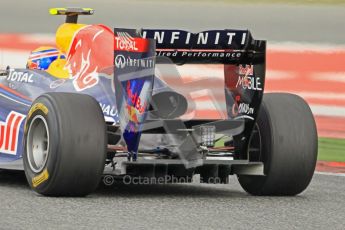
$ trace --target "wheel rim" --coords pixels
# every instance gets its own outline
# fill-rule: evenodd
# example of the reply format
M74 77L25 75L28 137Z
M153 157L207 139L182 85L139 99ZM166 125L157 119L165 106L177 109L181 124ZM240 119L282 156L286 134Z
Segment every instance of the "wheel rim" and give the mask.
M33 118L28 130L27 141L27 154L29 165L32 171L36 173L41 172L45 166L48 158L49 152L49 131L47 123L44 117L40 115Z
M252 161L263 161L262 154L262 145L261 134L257 123L256 123L252 132L251 136L250 136L248 152L249 156L249 159Z

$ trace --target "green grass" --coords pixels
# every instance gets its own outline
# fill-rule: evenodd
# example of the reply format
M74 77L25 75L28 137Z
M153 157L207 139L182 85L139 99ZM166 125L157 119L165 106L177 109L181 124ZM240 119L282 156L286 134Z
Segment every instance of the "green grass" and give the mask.
M345 139L341 139L323 138L319 138L319 145L318 160L331 161L345 162Z
M320 137L318 143L319 143L318 150L318 160L329 161L345 162L345 139L341 139L325 138ZM224 144L224 140L218 140L220 141L216 142L216 146L223 146Z

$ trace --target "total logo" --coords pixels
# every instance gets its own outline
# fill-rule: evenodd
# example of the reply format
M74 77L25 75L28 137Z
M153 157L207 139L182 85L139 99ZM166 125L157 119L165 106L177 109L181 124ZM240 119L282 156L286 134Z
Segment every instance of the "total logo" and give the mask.
M19 133L20 127L22 123L25 118L25 115L12 111L8 114L8 115L5 122L0 121L0 152L3 153L7 154L16 155L17 151Z
M132 38L127 38L127 39L120 37L115 37L115 39L116 47L121 50L132 51L136 51L140 50L136 47L136 41Z
M32 80L33 74L30 74L27 72L16 71L12 69L12 71L11 69L7 78L7 80L11 81L24 82L29 83L33 83L33 78Z
M237 87L242 87L244 89L254 90L257 91L262 91L261 82L260 78L251 76L239 76L236 86Z
M130 67L145 68L153 68L154 66L154 60L149 58L145 59L133 59L129 57L126 58L124 55L117 55L115 58L115 66L118 68L122 69L126 67Z

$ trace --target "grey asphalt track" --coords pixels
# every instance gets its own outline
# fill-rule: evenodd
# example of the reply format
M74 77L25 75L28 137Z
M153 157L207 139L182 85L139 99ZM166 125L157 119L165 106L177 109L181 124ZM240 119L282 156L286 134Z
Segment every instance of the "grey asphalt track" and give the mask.
M63 18L49 17L47 9L51 7L78 6L95 8L96 12L93 17L83 17L82 22L89 23L103 23L112 27L147 28L179 28L197 32L203 30L217 28L221 29L228 28L250 29L255 38L273 41L287 41L338 44L345 44L345 5L310 5L306 6L296 5L262 5L258 4L250 5L227 4L223 1L165 1L153 0L149 1L141 0L48 0L24 0L20 1L8 0L0 0L1 9L0 18L0 32L54 33L56 28Z
M0 229L190 229L320 229L344 229L345 223L345 177L322 175L315 175L309 188L299 196L293 197L254 197L247 194L241 189L235 177L231 177L229 185L184 184L131 186L123 185L112 187L101 186L96 192L85 198L65 198L43 197L32 192L26 183L24 173L16 173L0 172Z

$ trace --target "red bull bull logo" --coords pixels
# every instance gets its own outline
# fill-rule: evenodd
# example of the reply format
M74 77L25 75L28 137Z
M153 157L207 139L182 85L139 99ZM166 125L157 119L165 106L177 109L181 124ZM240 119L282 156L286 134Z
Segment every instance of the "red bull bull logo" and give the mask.
M127 98L125 107L127 112L128 122L126 129L131 132L138 132L139 125L144 121L145 117L145 113L148 108L148 96L150 85L150 81L141 80L135 79L137 80L131 80L127 81L126 86L126 94Z
M67 63L65 67L67 68L73 81L74 86L77 91L81 91L95 86L99 81L99 77L98 75L101 70L106 68L112 66L114 37L113 32L102 26L94 25L90 25L82 28L75 33L67 55Z
M128 99L136 110L141 114L144 113L147 106L147 102L146 100L143 104L141 100L142 99L138 96L138 92L132 92L130 81L127 81L127 88L126 86L127 95Z
M239 68L239 74L241 75L252 76L254 71L253 70L253 65L246 65L244 66L240 65Z

